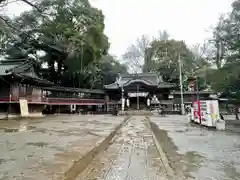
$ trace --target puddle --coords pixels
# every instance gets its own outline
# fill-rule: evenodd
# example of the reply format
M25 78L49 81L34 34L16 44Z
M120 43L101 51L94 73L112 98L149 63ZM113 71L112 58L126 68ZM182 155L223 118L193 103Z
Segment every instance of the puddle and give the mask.
M174 132L180 133L184 133L190 131L187 129L183 130L177 130Z
M20 125L20 127L16 128L18 127L12 128L1 128L3 129L5 133L9 133L18 132L27 131L28 130L29 131L37 128L35 127L37 126L30 126Z
M0 165L4 163L5 161L5 159L0 158Z
M46 133L48 130L45 128L35 128L33 132L35 132Z
M29 142L25 144L27 145L39 147L43 147L48 145L48 143L44 142Z
M36 126L30 126L32 125L28 126L27 125L27 130L31 130L36 129Z
M4 132L6 133L19 132L19 128L4 128Z

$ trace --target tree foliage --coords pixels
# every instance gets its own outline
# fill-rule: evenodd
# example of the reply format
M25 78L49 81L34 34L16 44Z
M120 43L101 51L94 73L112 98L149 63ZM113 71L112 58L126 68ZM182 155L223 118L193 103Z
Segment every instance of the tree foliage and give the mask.
M239 80L240 76L240 18L240 0L237 0L232 3L232 11L224 16L221 16L217 25L214 30L214 41L216 45L216 64L218 69L214 72L210 78L212 86L216 91L220 92L224 92L230 95L234 95L235 98L239 98L240 92L239 90L240 88Z
M179 76L179 62L182 66L182 71L183 75L190 75L194 74L194 72L204 64L204 65L208 65L208 63L202 58L196 58L196 56L186 45L183 41L169 40L164 40L156 40L152 41L150 47L147 49L145 58L144 71L147 72L156 72L163 76L163 80L170 82L176 82Z
M48 68L44 69L39 73L42 77L61 85L89 88L99 87L99 83L103 77L99 77L100 73L103 68L103 64L108 65L103 59L108 53L109 44L107 36L103 32L105 27L104 22L104 16L101 11L91 6L88 0L75 0L71 1L65 0L61 1L55 0L43 0L31 5L35 8L22 14L14 19L4 19L5 24L4 27L9 28L2 32L1 40L4 39L4 48L2 48L9 59L16 58L12 56L24 57L32 55L39 64L47 63ZM38 54L39 50L44 52L39 56ZM120 65L115 65L121 68ZM6 33L6 31L10 32L12 33Z
M187 91L188 84L187 80L187 76L192 76L196 75L199 76L199 85L200 89L205 89L208 85L207 77L211 64L206 56L207 45L202 46L197 44L191 48L187 47L184 41L178 41L170 38L169 33L165 30L163 31L159 31L159 36L154 38L151 41L145 34L136 40L136 43L131 45L123 56L124 59L130 67L135 73L142 72L146 73L150 72L154 72L162 76L165 81L173 83L179 83L179 63L181 64L182 70L182 74L184 78L184 87Z

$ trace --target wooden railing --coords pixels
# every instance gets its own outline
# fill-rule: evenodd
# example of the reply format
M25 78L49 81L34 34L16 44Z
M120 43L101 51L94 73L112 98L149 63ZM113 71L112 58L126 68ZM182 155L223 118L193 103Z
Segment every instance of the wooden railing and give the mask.
M68 105L72 104L81 105L101 105L105 104L105 100L103 99L97 99L73 98L61 98L55 97L57 98L49 97L51 98L45 97L35 97L31 96L15 98L13 97L8 97L4 96L6 97L0 97L0 103L18 103L20 99L25 99L27 100L29 104L34 104L59 105ZM108 104L118 104L118 101L109 101Z
M46 98L46 103L49 104L55 105L53 104L59 105L64 104L68 105L69 104L86 105L100 105L105 103L105 100L103 99L90 99L74 98Z

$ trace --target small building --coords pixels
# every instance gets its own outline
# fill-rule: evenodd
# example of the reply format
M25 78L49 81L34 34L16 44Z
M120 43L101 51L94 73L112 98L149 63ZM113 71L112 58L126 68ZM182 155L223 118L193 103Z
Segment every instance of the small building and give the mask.
M89 111L93 112L100 111L104 112L105 104L105 93L103 90L93 89L87 89L68 87L54 86L50 86L52 87L42 87L44 93L47 100L47 105L44 111L44 113L48 114L61 113L74 113L78 112Z
M19 99L26 99L32 106L28 107L30 112L42 111L41 110L37 110L39 105L43 104L42 103L43 94L42 87L47 86L52 86L53 83L42 79L37 76L35 69L36 61L29 59L14 59L12 60L5 60L0 62L0 112L4 113L2 112L13 114L19 114L20 112Z
M184 91L183 94L183 102L185 106L190 105L195 101L200 100L208 100L212 99L212 95L213 96L216 94L212 91ZM170 95L172 100L172 106L173 111L180 111L181 107L181 92L179 91L172 91Z
M198 91L200 92L194 91L184 91L183 94L184 104L190 104L194 101L199 100L207 100L212 99L212 97L215 93L212 91ZM173 101L173 104L181 104L181 92L179 91L172 91L171 93Z
M108 85L104 85L104 90L108 96L108 100L118 100L120 106L122 102L123 103L122 107L130 109L144 109L152 106L164 104L169 101L169 95L171 91L175 86L175 84L168 83L163 81L162 78L155 73L143 73L141 74L119 74L114 83ZM124 99L121 101L122 97Z

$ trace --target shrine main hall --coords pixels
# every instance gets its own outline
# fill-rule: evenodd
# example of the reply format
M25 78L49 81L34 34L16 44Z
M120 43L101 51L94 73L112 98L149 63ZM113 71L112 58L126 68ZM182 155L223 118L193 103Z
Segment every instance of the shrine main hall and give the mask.
M108 85L104 85L105 92L108 96L108 100L119 100L120 104L122 103L122 107L125 109L145 109L158 104L166 105L170 103L171 95L171 91L175 86L175 84L167 83L169 82L164 82L162 78L155 73L143 73L139 74L119 74L114 83Z

